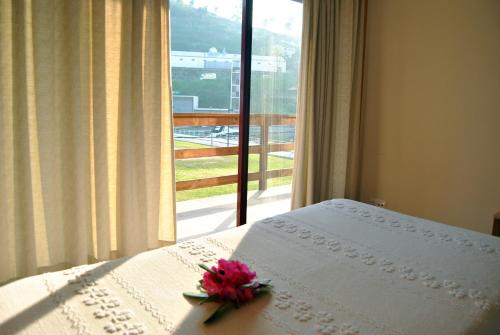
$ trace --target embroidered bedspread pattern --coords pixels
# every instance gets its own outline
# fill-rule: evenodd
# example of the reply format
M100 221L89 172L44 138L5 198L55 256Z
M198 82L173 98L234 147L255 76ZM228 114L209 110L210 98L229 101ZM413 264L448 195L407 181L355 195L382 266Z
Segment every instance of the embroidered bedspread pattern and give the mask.
M57 334L197 334L201 333L280 334L498 334L500 327L500 239L408 216L352 201L340 199L328 201L246 226L126 258L28 278L0 287L0 333ZM271 278L274 286L272 295L259 299L224 318L211 327L203 327L202 322L216 306L208 304L200 306L183 298L181 292L194 290L203 271L196 264L213 264L218 258L233 258L246 262L263 278Z

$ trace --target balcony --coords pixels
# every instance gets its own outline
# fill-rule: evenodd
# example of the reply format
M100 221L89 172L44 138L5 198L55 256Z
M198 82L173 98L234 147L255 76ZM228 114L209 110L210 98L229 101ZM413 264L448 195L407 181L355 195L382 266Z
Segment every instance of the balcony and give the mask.
M235 114L183 113L175 113L174 117L176 148L175 152L177 175L176 187L178 196L177 209L178 239L182 240L196 237L235 226L237 169L239 115ZM294 116L257 114L251 116L249 185L248 200L248 223L270 216L289 211L290 207L291 180L293 159ZM211 170L227 172L223 175L210 176ZM208 167L217 165L217 169Z

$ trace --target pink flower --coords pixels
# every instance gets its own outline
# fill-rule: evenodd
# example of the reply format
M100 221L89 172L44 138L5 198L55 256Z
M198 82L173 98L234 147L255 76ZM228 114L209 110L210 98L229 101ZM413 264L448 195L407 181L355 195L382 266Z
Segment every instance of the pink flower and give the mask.
M256 272L251 272L247 265L238 261L231 261L220 259L218 262L218 267L214 266L211 268L213 272L205 272L203 276L203 287L210 296L217 295L220 300L228 300L233 301L239 304L247 302L254 298L253 287L242 287L240 286L252 283L256 276Z

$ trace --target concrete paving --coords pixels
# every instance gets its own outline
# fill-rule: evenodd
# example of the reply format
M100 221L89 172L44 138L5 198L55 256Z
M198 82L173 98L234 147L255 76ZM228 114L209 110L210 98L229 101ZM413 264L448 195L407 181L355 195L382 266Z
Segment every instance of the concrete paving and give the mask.
M217 196L206 198L177 202L177 240L181 241L203 236L215 232L236 227L236 193L227 195ZM290 211L291 201L291 185L273 187L263 191L250 191L248 203L248 222L254 222L272 216L284 213Z

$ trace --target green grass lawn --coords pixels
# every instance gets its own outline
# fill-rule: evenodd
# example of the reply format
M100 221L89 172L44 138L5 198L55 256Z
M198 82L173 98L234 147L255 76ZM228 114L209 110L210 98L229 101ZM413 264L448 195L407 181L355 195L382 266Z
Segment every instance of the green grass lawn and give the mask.
M176 149L190 149L205 148L209 148L212 146L195 143L190 142L186 141L175 140L174 143L175 150Z
M176 160L176 180L179 181L208 178L218 176L233 175L237 174L238 158L235 154L231 156L226 156L190 159ZM236 193L237 184L231 184L212 187L177 192L177 201L181 201L218 195ZM291 168L293 167L293 160L274 156L268 156L268 170ZM268 180L268 187L291 184L291 176L283 177L273 178ZM251 154L249 158L249 172L258 172L259 168L259 154ZM175 148L177 149L210 147L183 141L175 141ZM249 190L256 190L258 187L258 181L251 181L249 184Z

